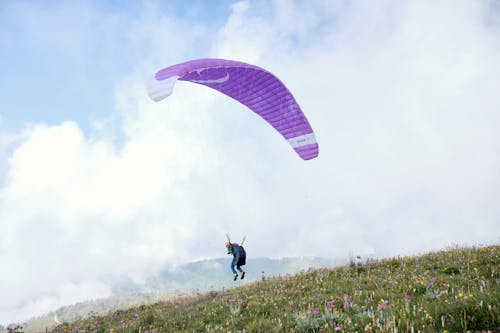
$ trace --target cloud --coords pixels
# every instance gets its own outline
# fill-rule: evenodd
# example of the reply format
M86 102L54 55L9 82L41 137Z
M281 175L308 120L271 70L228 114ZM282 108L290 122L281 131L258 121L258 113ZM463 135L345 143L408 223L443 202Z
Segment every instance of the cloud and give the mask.
M309 250L299 245L323 238L324 253L342 253L359 247L375 248L382 252L395 250L414 252L446 246L454 242L466 243L498 240L498 210L492 201L498 194L498 127L497 101L498 84L494 83L499 67L494 60L499 52L499 44L495 39L499 26L490 18L491 12L489 6L465 1L460 3L452 20L446 20L451 2L434 6L430 2L396 4L389 1L375 6L367 3L336 5L321 4L315 8L330 14L330 21L319 18L303 25L301 33L280 23L280 15L262 17L252 11L251 3L243 3L223 27L221 40L231 47L244 40L250 41L247 47L263 67L272 68L296 95L315 128L320 144L320 158L299 169L292 164L285 165L290 174L275 175L274 180L294 174L307 175L305 184L284 185L289 193L291 186L296 186L297 197L281 193L272 198L276 209L287 207L281 199L305 203L289 213L276 212L276 219L303 226L300 241L287 241L289 253L302 253ZM470 234L470 225L480 222L481 230L495 231L482 236ZM300 48L291 42L298 36L316 41ZM280 238L289 240L295 237L287 233L285 224L278 222ZM219 48L216 56L230 57L232 50ZM259 49L251 42L255 35L263 35ZM313 28L319 28L323 34L316 35ZM288 17L300 14L294 11ZM272 164L282 165L275 159Z
M19 308L5 308L1 315L5 318L31 318L35 314L46 314L48 311L57 309L63 304L74 304L85 299L96 299L111 296L111 292L108 286L100 282L87 281L79 284L70 283L66 283L60 286L55 292L51 291L45 295L41 295L35 298L30 299L22 304Z
M421 252L451 245L498 242L500 209L495 201L500 195L499 117L498 106L500 67L496 61L500 54L498 19L486 2L381 2L310 2L306 8L299 2L277 1L270 7L253 0L235 3L225 23L214 31L202 22L195 25L163 14L151 2L135 17L120 16L121 25L130 27L119 39L125 56L136 60L128 74L115 83L114 108L109 117L96 120L89 132L73 120L52 124L28 124L8 145L0 143L0 156L6 156L0 191L0 266L12 273L0 276L0 314L0 322L23 319L71 302L109 294L111 284L124 275L138 280L161 269L164 264L220 256L225 232L238 239L245 234L250 255L275 257L301 255L346 256L350 253L388 255ZM320 158L306 162L299 159L283 139L260 118L229 98L200 86L179 82L168 100L157 104L147 98L142 78L151 70L209 52L213 56L253 62L276 73L295 95L312 124L320 144ZM111 44L116 31L108 39Z

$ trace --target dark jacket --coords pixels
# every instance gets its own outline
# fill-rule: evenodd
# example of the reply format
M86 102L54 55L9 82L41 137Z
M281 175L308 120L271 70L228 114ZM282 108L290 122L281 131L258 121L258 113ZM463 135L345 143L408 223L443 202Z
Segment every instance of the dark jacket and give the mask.
M235 243L233 244L232 245L232 249L233 259L232 264L236 266L242 266L246 264L246 253L243 247Z

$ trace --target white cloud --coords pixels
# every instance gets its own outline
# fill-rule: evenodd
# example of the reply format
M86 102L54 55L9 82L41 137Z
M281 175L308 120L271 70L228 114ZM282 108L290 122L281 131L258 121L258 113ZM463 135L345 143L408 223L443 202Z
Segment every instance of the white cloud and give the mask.
M73 283L66 283L60 286L55 292L51 290L45 295L41 294L37 297L29 300L21 305L17 308L12 308L2 309L2 316L5 318L31 318L35 314L45 314L50 310L54 310L58 308L63 304L74 304L82 300L100 299L111 296L111 290L104 283L88 281L86 282L77 284Z
M109 284L124 274L139 279L158 270L164 262L177 262L222 255L223 236L228 230L236 239L247 233L249 254L253 256L314 255L345 256L353 252L365 254L396 254L441 248L454 243L468 244L498 242L500 209L495 201L500 195L499 64L498 21L492 20L488 4L468 1L448 2L384 2L380 3L310 2L306 8L299 2L276 1L271 8L249 0L234 4L226 23L216 32L159 14L153 5L131 23L123 53L141 55L132 72L115 85L115 110L110 118L95 122L93 133L83 133L80 124L70 121L55 125L33 124L24 129L21 142L13 150L0 153L9 157L3 169L5 182L0 189L0 265L12 273L0 276L0 307L0 322L37 314L61 304L109 293ZM193 44L208 35L202 47L214 56L253 62L276 73L294 93L315 129L320 145L320 158L306 162L299 159L287 144L269 125L234 101L201 86L179 82L167 101L155 104L147 98L141 77L147 68L164 66L202 52ZM116 142L115 131L124 138Z

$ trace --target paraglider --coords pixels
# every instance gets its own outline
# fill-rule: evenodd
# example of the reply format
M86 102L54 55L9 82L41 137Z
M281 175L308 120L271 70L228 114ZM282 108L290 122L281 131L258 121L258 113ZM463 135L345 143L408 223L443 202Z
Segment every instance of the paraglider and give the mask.
M238 101L256 113L277 130L289 143L300 157L305 160L313 159L318 156L318 145L312 127L293 96L281 81L271 73L257 66L237 61L211 58L207 59L199 59L177 64L158 71L148 85L148 95L155 101L160 101L170 95L177 80L186 81L203 85L216 90Z
M243 245L246 237L244 237L240 246L236 243L231 243L231 241L228 234L225 234L228 240L226 243L227 254L233 254L233 259L231 263L231 268L233 275L233 279L236 281L238 277L238 272L242 273L241 274L241 279L244 279L245 275L245 271L240 267L246 265L246 252L242 245Z

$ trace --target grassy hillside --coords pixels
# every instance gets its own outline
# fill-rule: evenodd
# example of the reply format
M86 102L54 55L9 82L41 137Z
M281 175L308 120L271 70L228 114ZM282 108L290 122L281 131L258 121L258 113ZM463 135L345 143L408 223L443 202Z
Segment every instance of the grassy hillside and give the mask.
M235 286L234 282L228 278L230 261L232 257L198 261L189 263L173 268L167 267L160 271L158 275L151 276L143 282L139 283L131 281L123 280L113 286L113 297L83 302L63 307L46 315L33 318L22 324L24 333L45 332L45 328L52 329L56 324L56 320L62 322L71 322L89 317L89 313L96 315L102 315L115 310L133 307L142 304L149 304L172 299L175 295L197 292L204 292ZM259 280L264 276L276 276L290 273L292 274L311 267L329 267L347 263L346 259L329 259L313 257L300 257L296 258L283 258L279 259L261 258L249 258L247 262L247 278L237 283L241 284ZM0 327L0 333L7 332Z
M76 304L62 307L55 311L48 314L31 319L25 323L18 325L23 327L23 333L30 333L45 332L45 328L53 328L56 324L56 320L60 322L71 322L88 317L89 313L98 314L104 314L119 309L125 309L143 304L150 304L173 299L176 295L172 293L158 293L154 294L136 294L89 301L76 303ZM0 333L8 332L0 327Z
M500 326L499 318L500 288L500 245L481 248L459 248L413 257L396 258L366 262L359 266L353 265L331 269L314 270L296 275L269 279L219 292L214 291L193 297L178 298L173 301L156 303L119 311L103 316L95 316L70 324L59 325L52 332L260 332L454 332L490 330L497 331Z

